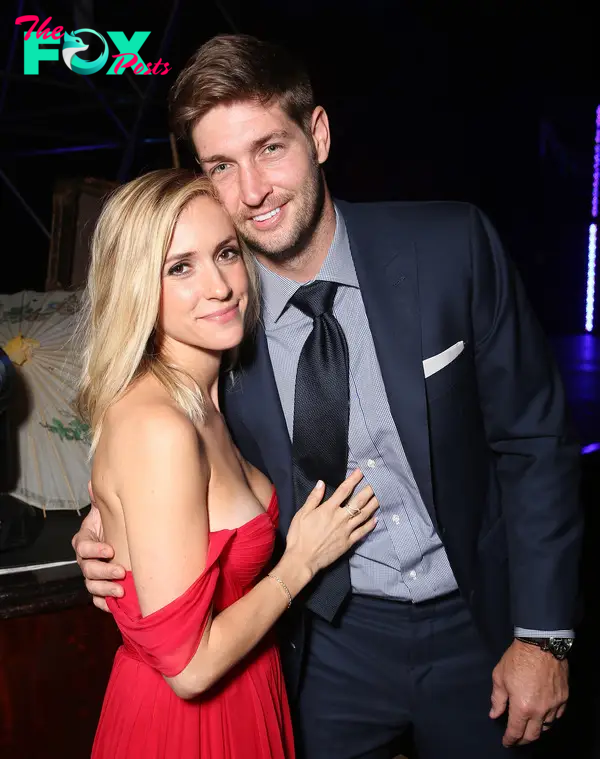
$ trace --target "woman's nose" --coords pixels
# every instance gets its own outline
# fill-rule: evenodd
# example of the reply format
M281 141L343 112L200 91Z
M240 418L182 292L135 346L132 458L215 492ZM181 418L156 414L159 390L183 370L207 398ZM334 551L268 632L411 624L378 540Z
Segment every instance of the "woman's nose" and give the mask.
M215 265L211 270L206 272L205 280L204 293L206 298L211 299L226 300L231 294L232 290L227 280Z

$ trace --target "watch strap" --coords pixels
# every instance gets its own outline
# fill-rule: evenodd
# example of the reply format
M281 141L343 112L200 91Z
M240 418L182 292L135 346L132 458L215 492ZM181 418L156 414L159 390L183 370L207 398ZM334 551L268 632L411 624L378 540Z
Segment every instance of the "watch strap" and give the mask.
M556 637L536 638L516 636L516 639L525 643L537 646L542 650L551 653L556 659L561 660L565 658L571 649L573 642L573 638L560 638Z

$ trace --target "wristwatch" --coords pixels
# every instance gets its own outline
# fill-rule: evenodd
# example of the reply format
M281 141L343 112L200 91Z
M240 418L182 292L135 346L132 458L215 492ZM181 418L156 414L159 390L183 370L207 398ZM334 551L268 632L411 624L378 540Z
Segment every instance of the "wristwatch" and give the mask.
M561 638L557 637L543 638L535 638L517 637L516 639L525 643L538 646L542 650L551 653L556 659L561 660L565 659L573 646L574 638Z

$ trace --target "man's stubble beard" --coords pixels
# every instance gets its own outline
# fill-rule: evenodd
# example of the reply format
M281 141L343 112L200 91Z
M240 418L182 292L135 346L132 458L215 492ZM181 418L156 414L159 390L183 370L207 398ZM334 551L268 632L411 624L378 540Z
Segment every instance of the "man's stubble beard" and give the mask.
M296 196L295 201L300 200L299 212L284 248L274 250L264 246L238 229L238 233L252 254L264 256L276 263L285 263L300 255L307 247L320 223L324 210L326 195L326 188L324 176L315 155L312 164L313 170L310 184L300 196Z

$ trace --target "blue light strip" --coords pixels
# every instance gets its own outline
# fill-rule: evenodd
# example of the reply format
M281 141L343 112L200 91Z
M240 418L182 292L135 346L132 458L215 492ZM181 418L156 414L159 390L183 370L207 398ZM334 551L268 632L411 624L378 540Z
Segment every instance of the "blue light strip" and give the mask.
M585 328L588 333L593 331L594 323L595 280L595 278L597 242L597 223L591 223L589 229L588 252L587 275L586 302L586 315Z
M586 300L585 307L585 330L589 333L593 331L594 325L596 264L599 200L600 178L600 104L596 111L596 124L594 158L593 183L591 210L592 222L589 228L587 270Z

